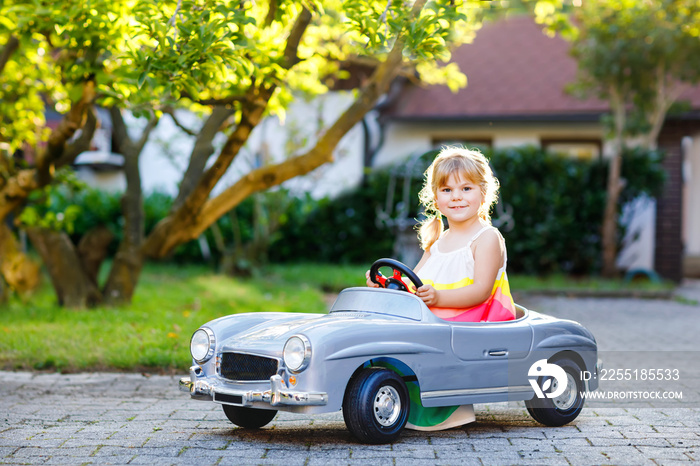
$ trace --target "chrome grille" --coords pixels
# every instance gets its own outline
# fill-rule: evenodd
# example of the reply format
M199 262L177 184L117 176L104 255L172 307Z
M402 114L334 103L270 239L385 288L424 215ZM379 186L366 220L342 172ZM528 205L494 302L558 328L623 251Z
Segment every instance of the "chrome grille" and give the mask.
M241 353L222 353L221 357L220 370L221 376L227 379L239 381L249 381L268 380L277 373L279 363L277 359L264 357Z

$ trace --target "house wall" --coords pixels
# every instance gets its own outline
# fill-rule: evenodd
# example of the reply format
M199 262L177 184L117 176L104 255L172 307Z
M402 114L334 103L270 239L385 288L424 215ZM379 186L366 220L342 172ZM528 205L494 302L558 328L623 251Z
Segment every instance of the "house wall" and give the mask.
M102 190L109 192L123 192L126 188L126 180L122 170L100 171L94 170L88 167L80 167L76 168L76 176L90 186L98 187Z
M438 125L433 123L393 122L386 127L386 140L375 160L375 165L380 166L388 165L404 159L411 154L423 153L434 148L433 141L440 140L488 141L495 148L501 148L528 145L539 146L542 140L562 139L591 139L602 140L603 134L599 124L595 123L505 123L501 122L483 123L445 123ZM602 147L602 153L608 152L607 147Z

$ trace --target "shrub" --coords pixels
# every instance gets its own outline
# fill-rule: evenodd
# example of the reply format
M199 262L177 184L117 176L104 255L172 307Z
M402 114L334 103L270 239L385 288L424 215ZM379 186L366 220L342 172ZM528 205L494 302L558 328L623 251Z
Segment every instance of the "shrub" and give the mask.
M507 242L509 258L509 269L515 272L541 274L559 271L572 274L589 274L600 269L601 243L600 231L605 203L608 163L604 160L589 161L574 159L530 147L493 151L488 155L501 183L501 200L512 207L512 228L502 228ZM624 154L622 175L627 181L621 196L621 202L626 202L644 193L655 196L660 192L664 179L660 153L632 149Z
M102 225L108 228L113 234L114 238L109 250L111 256L115 253L123 234L122 229L124 220L121 211L121 201L122 193L116 192L108 192L83 186L79 189L59 185L48 190L45 195L46 199L41 204L34 207L41 207L40 212L43 216L52 213L79 212L74 217L69 228L64 228L69 234L73 242L77 244L82 236L94 227ZM152 230L158 222L169 212L173 199L167 194L160 192L154 192L144 196L144 226L146 234ZM173 258L180 261L191 262L196 260L201 262L201 253L196 242L191 242L179 247L173 254Z

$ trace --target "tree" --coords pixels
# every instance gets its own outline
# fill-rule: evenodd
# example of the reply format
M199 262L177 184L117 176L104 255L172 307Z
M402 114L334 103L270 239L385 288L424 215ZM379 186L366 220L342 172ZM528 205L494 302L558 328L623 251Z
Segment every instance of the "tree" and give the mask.
M124 234L106 284L99 290L90 267L86 267L79 251L59 232L30 227L30 236L47 264L60 300L68 306L83 306L98 302L118 303L130 301L145 259L165 257L173 248L199 236L206 228L252 193L278 185L332 160L333 150L343 136L369 111L399 73L417 72L424 82L448 84L455 90L467 81L454 65L446 65L452 47L471 39L482 15L482 4L476 1L420 0L408 2L358 0L298 1L271 0L267 2L196 0L94 0L86 7L81 0L64 1L34 0L6 2L0 7L1 75L5 91L0 108L3 128L1 139L14 153L20 148L32 148L36 157L25 156L18 164L5 157L6 174L0 183L0 220L25 205L29 196L53 182L57 168L67 165L88 145L96 124L92 107L95 103L111 109L117 151L124 155L127 189L123 198ZM295 95L324 93L343 68L359 59L372 64L373 73L356 93L353 103L320 135L311 148L278 163L253 170L215 197L211 193L261 120L268 114L282 113ZM180 107L201 113L203 120L171 213L145 238L138 157L158 119ZM121 112L127 109L144 119L143 131L136 140L129 135ZM42 123L46 106L64 115L60 125L50 132ZM221 131L227 136L223 148L215 154L212 138ZM77 271L69 280L86 285L69 290L65 270Z
M554 29L561 31L572 41L572 53L579 65L579 78L575 88L586 93L595 93L610 104L611 113L609 137L613 143L607 186L607 198L602 230L603 262L603 276L615 276L618 235L619 196L624 182L620 177L622 160L621 154L625 146L636 146L655 148L657 138L667 115L680 96L684 85L697 83L700 79L700 4L693 0L586 0L577 8L566 10L554 7L551 2L540 2L540 13Z

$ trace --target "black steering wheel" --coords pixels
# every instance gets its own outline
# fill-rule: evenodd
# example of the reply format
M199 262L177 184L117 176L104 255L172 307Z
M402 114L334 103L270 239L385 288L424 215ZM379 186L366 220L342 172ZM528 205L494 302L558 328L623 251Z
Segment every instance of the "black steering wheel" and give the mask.
M370 280L384 288L410 292L412 292L401 279L404 274L412 283L416 289L422 286L423 284L419 277L415 274L411 268L396 260L388 258L383 258L374 262L370 269ZM378 270L384 266L392 268L393 272L393 277L384 277Z

